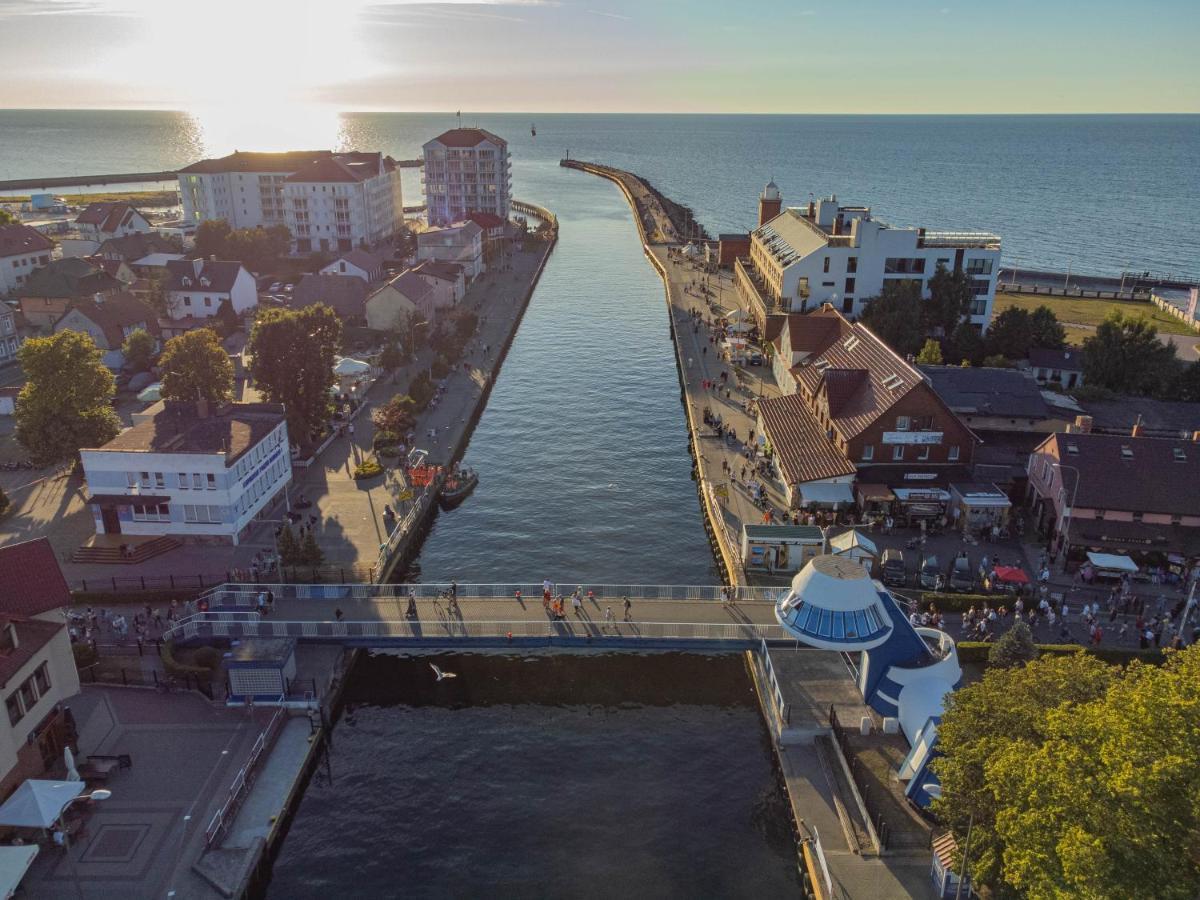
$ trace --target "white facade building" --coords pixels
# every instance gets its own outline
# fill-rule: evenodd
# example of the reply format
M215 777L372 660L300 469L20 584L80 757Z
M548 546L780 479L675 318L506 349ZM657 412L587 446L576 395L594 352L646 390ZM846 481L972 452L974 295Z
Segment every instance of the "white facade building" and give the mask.
M164 320L164 327L174 334L205 323L198 321L216 316L223 303L228 302L236 315L241 316L256 306L258 297L255 278L237 261L173 260L166 263L167 279L164 286L166 292L169 320ZM177 328L170 328L170 323L179 323Z
M423 145L424 162L423 173L428 221L432 226L447 225L461 220L473 212L491 213L507 220L510 214L511 164L507 142L493 133L477 128L458 128L446 132Z
M16 292L34 270L49 263L55 246L53 241L34 228L21 224L0 225L0 296Z
M941 264L951 271L963 271L970 277L973 296L968 321L985 331L990 321L1000 263L1000 237L985 232L935 232L915 227L894 227L872 217L869 207L839 206L836 196L809 203L806 208L787 208L751 233L750 259L735 262L735 283L761 321L768 313L804 312L828 303L847 316L856 317L888 281L912 281L920 286L922 297L929 298L928 282Z
M474 222L466 221L447 226L432 228L417 235L417 257L419 261L434 261L455 264L461 267L468 283L482 274L485 268L483 237L483 230Z
M75 226L84 239L99 243L109 239L123 237L131 234L148 233L153 232L153 227L147 218L138 210L130 204L118 201L92 203L75 219Z
M210 411L205 404L164 403L157 414L143 419L102 447L81 451L96 533L205 538L238 543L252 519L278 496L291 481L291 455L283 406L275 404L227 404Z
M285 225L291 230L295 253L347 251L365 244L371 247L390 238L403 224L403 204L400 172L394 160L377 152L300 151L283 153L235 153L219 159L202 160L178 172L184 222L196 224L203 221L225 219L233 229Z

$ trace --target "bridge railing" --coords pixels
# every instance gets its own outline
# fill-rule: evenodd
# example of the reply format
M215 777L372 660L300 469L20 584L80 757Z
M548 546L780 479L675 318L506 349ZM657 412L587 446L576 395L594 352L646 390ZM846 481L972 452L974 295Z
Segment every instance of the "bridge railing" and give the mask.
M223 638L288 637L324 640L355 639L416 639L439 643L448 639L517 638L576 639L717 640L758 642L790 639L786 631L778 624L732 623L694 623L586 620L513 620L477 621L446 617L429 620L365 621L309 621L233 620L198 616L179 626L180 637Z
M225 830L234 819L253 782L257 764L264 753L269 753L289 713L284 705L286 697L280 695L279 704L264 730L260 733L253 746L249 758L236 775L225 799L211 820L205 831L205 846L211 849L220 839Z
M276 599L337 600L407 599L410 592L419 600L438 599L453 589L450 583L369 584L237 584L229 583L211 589L204 594L212 607L253 608L260 593L270 590ZM789 593L786 587L725 587L718 585L678 585L600 584L567 582L552 585L552 594L568 596L579 588L586 597L589 591L597 601L619 602L626 595L632 600L673 600L722 602L727 594L736 602L777 602ZM457 585L457 599L462 600L482 599L513 600L519 590L523 600L537 602L543 595L543 583L462 583Z

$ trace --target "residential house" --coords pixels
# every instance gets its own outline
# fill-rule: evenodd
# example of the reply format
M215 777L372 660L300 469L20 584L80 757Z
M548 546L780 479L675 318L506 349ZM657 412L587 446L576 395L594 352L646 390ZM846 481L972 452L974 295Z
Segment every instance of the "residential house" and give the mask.
M386 282L368 296L365 303L365 315L368 328L378 331L406 331L411 322L422 320L432 323L435 313L433 289L422 279L409 271L405 271Z
M452 263L462 266L466 280L470 282L480 275L485 269L482 238L483 230L473 222L467 221L448 226L431 228L417 235L417 257L419 261L430 260Z
M1068 390L1082 385L1084 381L1082 354L1077 348L1068 347L1063 349L1032 348L1029 353L1029 366L1037 383L1045 385L1057 385Z
M34 270L50 263L55 244L52 240L35 229L23 224L0 225L0 296L15 294Z
M180 244L153 232L147 233L139 232L105 240L98 247L95 255L108 259L119 259L135 266L137 261L154 254L179 254L182 248Z
M0 302L0 366L16 361L17 353L23 340L17 321L17 313L15 309L6 303Z
M354 277L362 280L365 284L371 284L382 279L384 271L383 257L360 248L345 253L338 259L321 269L319 274Z
M1200 403L1181 401L1170 401L1138 396L1130 396L1101 400L1088 400L1078 405L1078 412L1087 416L1085 420L1092 432L1128 434L1136 425L1144 436L1172 438L1187 436L1200 430Z
M237 152L219 159L206 159L178 171L184 221L195 224L223 218L233 229L286 225L292 233L295 253L346 251L365 245L374 247L392 237L403 225L403 206L400 171L392 158L377 152L298 151L283 153L259 153Z
M127 287L133 284L138 277L131 266L123 260L106 258L98 255L94 255L84 258L87 262L108 274Z
M462 266L456 264L427 260L410 269L412 273L422 278L435 292L433 306L437 309L459 304L465 295L466 289L466 281Z
M82 258L72 257L53 261L32 273L18 292L20 310L28 325L35 328L50 329L68 309L73 301L81 299L97 300L121 290L123 286L120 281Z
M357 324L366 320L366 303L369 289L365 280L352 276L325 274L307 274L296 286L289 300L289 307L298 308L323 303L332 308L342 319Z
M457 128L445 132L423 145L424 166L423 171L428 222L432 225L441 226L460 221L473 211L493 214L505 220L509 219L511 199L511 163L507 142L491 132L478 128Z
M915 227L894 227L874 217L869 207L840 205L835 197L809 202L806 208L786 208L751 232L749 256L734 262L735 286L761 324L770 313L806 312L828 302L850 318L860 315L869 299L878 295L888 282L905 282L917 285L923 297L929 297L929 280L940 266L969 275L971 296L968 320L984 332L990 321L1000 257L1000 237L984 232L937 232Z
M291 455L284 408L280 404L254 403L225 404L212 409L204 402L195 403L166 402L153 417L144 418L100 448L82 449L81 454L97 534L160 535L237 544L245 536L254 517L280 497L291 480Z
M98 202L90 204L75 220L76 228L84 239L102 242L132 234L153 232L153 227L147 218L131 204L117 200L116 202Z
M485 265L489 265L504 254L508 248L510 224L507 220L495 214L477 211L469 213L464 219L473 222L482 229L483 248Z
M258 294L254 277L237 261L197 260L168 261L165 268L167 277L164 287L169 318L160 322L165 337L173 336L201 326L214 324L206 321L217 315L223 304L227 305L233 316L240 318L257 305Z
M73 601L50 542L45 537L30 541L0 546L0 688L5 700L7 715L0 717L0 798L6 797L26 779L41 777L62 763L64 748L73 740L74 723L63 702L81 691L65 614Z
M109 369L118 370L123 366L125 361L122 349L125 340L133 331L141 329L156 337L160 334L155 310L129 292L120 292L103 298L99 302L85 299L74 301L69 310L52 326L55 333L69 330L89 334L104 353L103 362Z
M852 501L851 485L879 487L894 498L896 516L911 519L943 515L949 500L948 485L968 478L978 438L943 402L918 370L898 355L861 323L852 323L827 304L818 311L787 321L788 331L812 327L817 335L811 339L788 338L788 347L801 346L802 361L786 373L797 384L793 393L759 402L759 428L775 452L776 463L793 506L844 505Z
M1072 568L1082 562L1088 551L1127 555L1140 565L1161 567L1163 571L1188 572L1200 556L1200 432L1172 439L1144 436L1136 425L1128 434L1098 434L1090 430L1090 421L1083 416L1070 432L1049 435L1030 457L1028 473L1028 500L1040 531L1049 536Z

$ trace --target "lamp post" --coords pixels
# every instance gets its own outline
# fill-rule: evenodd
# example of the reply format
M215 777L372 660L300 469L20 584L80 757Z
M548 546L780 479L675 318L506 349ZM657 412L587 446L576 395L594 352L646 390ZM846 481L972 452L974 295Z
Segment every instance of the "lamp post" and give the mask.
M1073 487L1070 504L1059 522L1060 548L1069 540L1069 530L1070 520L1072 515L1080 479L1080 471L1075 467L1067 464L1053 463L1051 467L1061 470L1068 469L1074 472L1076 476ZM1061 489L1065 500L1065 486ZM1065 566L1065 549L1064 551L1064 568Z
M962 857L962 870L959 875L956 887L955 900L960 900L964 883L967 879L968 861L974 817L972 812L969 816L968 827ZM922 785L922 789L932 798L939 800L942 796L942 789L939 783L930 782Z
M78 802L88 800L99 802L109 799L112 795L112 790L101 788L86 794L80 794L63 806L58 817L63 817L69 807ZM72 877L78 897L82 900L83 896L75 861L71 857L71 853L69 829L64 821L62 830L64 851L71 864Z

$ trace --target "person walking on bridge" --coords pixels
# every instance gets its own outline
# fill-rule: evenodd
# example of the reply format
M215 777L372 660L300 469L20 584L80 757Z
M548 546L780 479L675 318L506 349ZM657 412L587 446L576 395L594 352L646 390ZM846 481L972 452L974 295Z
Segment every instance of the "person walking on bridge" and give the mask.
M628 622L632 620L632 613L631 615L632 606L629 596L624 594L623 599L624 621Z

